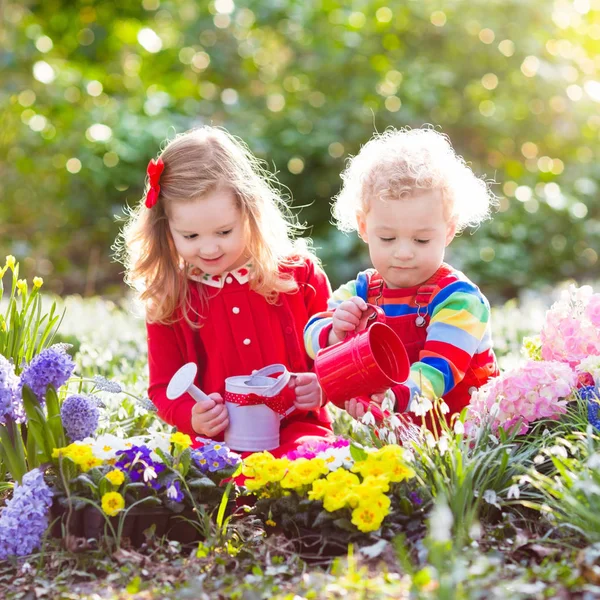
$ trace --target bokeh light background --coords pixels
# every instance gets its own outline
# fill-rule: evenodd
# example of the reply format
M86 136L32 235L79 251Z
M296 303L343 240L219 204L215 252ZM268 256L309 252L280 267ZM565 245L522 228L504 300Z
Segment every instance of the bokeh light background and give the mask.
M115 217L141 198L146 166L167 136L206 123L223 126L244 139L286 186L309 229L334 286L351 277L368 263L364 244L337 232L330 223L329 201L338 192L343 164L376 130L429 123L439 127L477 172L492 180L501 205L493 220L454 241L448 259L464 270L493 298L509 298L521 291L573 277L581 282L599 275L600 232L600 0L443 1L415 0L394 1L272 0L249 1L125 0L119 2L10 0L2 4L0 115L0 254L14 254L27 271L42 275L55 293L123 294L121 266L111 261L111 247L120 226Z

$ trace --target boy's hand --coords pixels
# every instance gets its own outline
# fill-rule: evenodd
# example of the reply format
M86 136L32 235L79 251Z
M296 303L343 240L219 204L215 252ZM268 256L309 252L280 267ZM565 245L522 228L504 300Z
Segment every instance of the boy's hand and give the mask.
M294 404L296 409L306 411L320 409L322 402L322 390L314 373L298 373L290 382L289 387L295 390L296 398Z
M356 399L357 398L353 398L345 403L345 409L353 418L357 420L361 420L367 410L364 404ZM380 394L375 394L371 396L371 402L381 408L381 406L385 397L385 392Z
M213 393L208 395L211 400L196 402L192 408L192 415L191 424L193 429L199 434L209 437L213 437L226 429L229 425L228 412L221 395L217 393Z
M365 328L368 317L367 308L367 304L362 298L355 296L346 301L342 302L334 311L332 319L332 328L328 341L330 345L343 341L349 333L356 331L360 331Z

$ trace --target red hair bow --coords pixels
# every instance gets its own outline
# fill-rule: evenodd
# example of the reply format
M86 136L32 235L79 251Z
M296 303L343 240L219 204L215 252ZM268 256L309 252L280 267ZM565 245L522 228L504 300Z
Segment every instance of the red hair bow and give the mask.
M158 200L160 189L159 180L160 182L160 177L164 169L164 163L160 157L157 160L151 159L147 168L147 174L149 179L150 187L146 196L145 204L148 209L152 208Z

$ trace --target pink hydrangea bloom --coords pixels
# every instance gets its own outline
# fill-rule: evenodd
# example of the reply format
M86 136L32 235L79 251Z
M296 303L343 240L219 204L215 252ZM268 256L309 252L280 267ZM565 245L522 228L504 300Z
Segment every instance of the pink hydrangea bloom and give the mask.
M589 286L580 287L570 286L568 290L563 292L559 301L552 305L546 314L545 322L540 334L542 359L549 361L561 361L575 367L588 356L600 354L600 294L594 294Z
M577 375L567 363L556 361L537 361L529 360L522 367L504 373L500 376L491 380L473 394L467 415L466 428L467 433L473 431L487 415L493 415L492 427L495 431L500 426L507 429L521 421L520 434L526 433L531 422L542 418L557 419L566 412L566 398L570 395L577 382Z
M586 310L586 316L590 321L596 328L600 328L600 294L593 294L590 298L587 305Z

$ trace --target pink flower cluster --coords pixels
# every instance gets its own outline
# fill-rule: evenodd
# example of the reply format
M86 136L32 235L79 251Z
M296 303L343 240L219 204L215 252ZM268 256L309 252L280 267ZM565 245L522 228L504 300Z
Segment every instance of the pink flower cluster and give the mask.
M312 459L330 448L339 448L349 446L349 440L342 438L338 438L333 441L318 440L307 442L298 446L296 450L286 454L285 457L290 460L296 460L300 458Z
M544 325L540 333L542 359L550 361L554 360L568 363L573 367L577 366L581 360L591 355L600 355L600 294L594 294L591 287L585 286L578 288L570 285L568 291L564 291L559 301L554 304L547 312Z
M542 418L557 419L566 412L566 399L576 385L577 375L567 363L556 361L536 361L530 360L518 369L506 372L500 376L491 380L473 394L467 415L466 430L471 431L479 425L486 414L493 415L492 427L495 431L501 425L505 430L521 421L520 434L526 433L531 422Z

